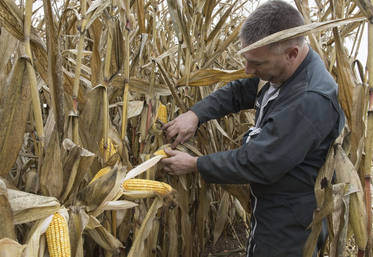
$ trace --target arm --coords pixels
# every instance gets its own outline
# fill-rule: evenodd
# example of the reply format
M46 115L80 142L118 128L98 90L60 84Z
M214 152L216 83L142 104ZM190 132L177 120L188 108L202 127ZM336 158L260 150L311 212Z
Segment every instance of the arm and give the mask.
M225 86L206 97L192 107L191 110L186 113L182 114L175 119L164 125L162 129L166 131L167 141L176 136L175 140L171 147L175 148L179 143L183 143L194 135L199 125L209 120L219 118L230 113L235 113L241 110L252 108L254 107L259 79L257 78L253 78L251 79L243 79L230 82Z
M197 166L200 173L207 182L214 183L236 183L238 184L249 183L272 184L298 165L303 162L306 156L318 148L324 141L337 123L338 117L338 113L334 108L328 99L320 95L311 93L310 96L300 102L298 106L290 106L270 116L258 135L240 148L224 152L220 152L199 157L197 161Z
M250 109L254 108L258 88L259 78L252 78L250 79L244 79L233 81L227 84L227 85L212 93L191 107L191 109L197 116L199 120L199 124L204 123L212 119L220 118L228 114L232 113L236 113L242 110L246 109Z

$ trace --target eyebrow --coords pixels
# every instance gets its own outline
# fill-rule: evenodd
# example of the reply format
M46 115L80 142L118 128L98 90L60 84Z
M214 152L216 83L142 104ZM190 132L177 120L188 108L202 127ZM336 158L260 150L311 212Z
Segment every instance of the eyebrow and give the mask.
M262 64L266 62L267 61L255 60L250 60L246 59L246 58L242 53L240 54L241 56L242 57L248 62L256 64Z

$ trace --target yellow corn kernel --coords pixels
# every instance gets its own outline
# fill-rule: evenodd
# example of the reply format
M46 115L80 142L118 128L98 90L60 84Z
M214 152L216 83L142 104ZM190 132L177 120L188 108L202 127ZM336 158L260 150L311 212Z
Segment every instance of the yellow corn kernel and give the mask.
M109 138L108 139L107 153L107 157L109 160L111 156L112 157L116 152L117 154L117 148L114 142L114 141ZM100 147L99 147L102 154L104 154L104 139L102 139L100 145Z
M157 118L165 124L166 124L168 119L167 118L167 107L161 103L160 102L158 113Z
M130 179L123 182L123 188L129 191L138 191L155 192L163 196L168 194L172 192L172 187L166 183L161 182L157 181L142 179Z
M170 156L166 154L164 150L165 149L160 149L162 150L159 150L155 152L154 151L154 155L157 155L155 156L159 155L164 156L163 158L169 157ZM171 150L171 148L167 148L167 149Z
M90 182L89 184L93 182L101 177L111 170L111 167L109 166L107 166L103 168L98 171L94 177Z
M57 213L55 213L49 226L46 232L47 243L50 257L71 257L70 248L70 244L67 224L63 216Z

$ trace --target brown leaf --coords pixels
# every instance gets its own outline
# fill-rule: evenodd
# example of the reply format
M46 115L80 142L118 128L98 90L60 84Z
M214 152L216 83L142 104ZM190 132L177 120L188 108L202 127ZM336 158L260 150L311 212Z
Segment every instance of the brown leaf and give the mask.
M15 241L8 238L4 238L0 240L0 256L3 257L19 257L24 256L23 253L27 246L28 245L22 245Z
M96 218L91 215L89 217L89 221L87 225L86 230L87 234L98 244L104 249L110 252L115 255L119 255L118 254L122 248L123 250L124 248L121 242L108 232L100 223Z
M3 80L3 76L7 73L7 67L9 60L15 49L17 45L17 39L13 36L6 30L3 28L1 28L0 43L0 81Z
M231 81L246 78L251 78L255 76L251 74L246 74L244 69L238 70L227 70L204 68L206 69L201 69L191 73L188 86L207 86L212 85L219 82L223 82L227 83ZM184 76L178 80L175 87L185 86L186 81L186 77Z
M215 245L221 234L227 222L228 217L228 213L230 205L230 203L229 194L226 192L224 192L219 205L215 224L213 234L213 245Z
M44 15L46 26L46 38L47 42L48 62L48 81L46 81L49 86L50 90L51 100L51 105L55 120L57 125L57 129L59 136L59 142L62 142L64 129L64 121L65 117L64 112L64 98L63 77L61 55L58 40L59 37L56 37L57 32L54 25L54 16L52 10L52 5L51 1L43 0L44 11Z
M1 205L0 212L0 239L7 238L15 240L17 239L16 237L14 224L14 220L12 211L8 198L7 189L4 182L0 180L0 207Z
M61 195L63 188L64 183L63 182L63 170L62 165L60 145L59 141L58 132L55 130L52 134L50 143L49 143L44 160L43 165L40 172L40 187L42 191L44 196L50 196L54 197L58 199Z
M103 137L104 111L107 108L104 108L104 91L107 90L104 86L99 85L94 88L89 94L87 98L86 103L83 109L79 118L79 131L83 147L88 150L95 154L99 153L99 146L101 141Z
M9 86L11 85L4 96L3 104L4 107L0 111L0 176L6 177L9 171L14 164L16 160L22 145L27 119L28 121L31 100L30 89L27 78L28 77L23 75L26 73L26 64L27 60L24 58L19 58L16 63L10 76Z
M49 197L37 195L16 190L8 189L8 198L13 212L14 218L14 224L20 224L41 219L46 217L56 212L60 209L60 203L53 197Z
M9 0L0 1L0 23L2 27L3 27L20 41L24 41L23 15L21 11L18 7L13 1ZM45 44L40 37L35 29L31 27L30 41L32 50L36 58L34 63L38 72L44 81L48 83L48 56ZM73 87L74 81L65 73L63 78L65 91L71 95L72 95L73 91ZM81 103L84 103L84 98L85 90L81 87L80 87L78 99Z
M83 242L83 237L82 239L83 232L87 225L89 221L89 216L85 213L84 208L85 207L75 206L71 206L69 209L69 221L68 225L69 229L69 234L71 251L71 255L77 257L84 257Z
M63 171L64 176L63 181L63 194L60 199L62 202L65 201L70 194L76 194L82 181L83 181L84 177L89 170L92 163L95 157L95 155L89 151L81 147L76 145L69 139L65 139L63 143L64 148L69 152L66 160L64 164ZM72 201L74 200L74 196L73 196L71 200Z

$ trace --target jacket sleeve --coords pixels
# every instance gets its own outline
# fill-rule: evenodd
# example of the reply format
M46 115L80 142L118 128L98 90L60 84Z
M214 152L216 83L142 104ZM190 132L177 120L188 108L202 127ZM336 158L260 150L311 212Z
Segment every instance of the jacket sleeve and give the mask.
M252 78L248 79L243 79L230 82L223 87L212 93L191 107L191 110L196 114L199 119L199 125L208 121L208 120L220 118L228 114L232 113L236 113L241 110L254 108L259 80L259 78Z
M279 112L271 114L259 134L241 147L233 150L211 154L199 157L197 161L197 166L200 173L205 180L210 183L230 184L231 183L241 184L250 183L271 184L277 181L288 172L301 163L307 155L317 149L322 143L327 144L325 140L337 123L339 115L329 99L316 93L308 93L305 97L296 104L285 108Z

